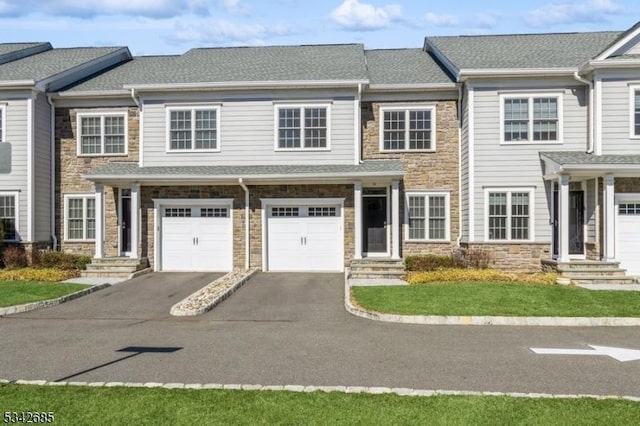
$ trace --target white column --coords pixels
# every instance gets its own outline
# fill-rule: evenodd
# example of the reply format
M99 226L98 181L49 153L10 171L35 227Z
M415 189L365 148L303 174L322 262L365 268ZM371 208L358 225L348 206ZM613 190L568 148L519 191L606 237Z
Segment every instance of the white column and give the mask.
M570 175L561 175L559 179L558 204L556 207L558 210L558 239L558 262L569 262L569 189Z
M131 185L131 204L130 208L131 212L130 225L131 223L131 247L130 258L137 259L138 257L139 226L139 222L140 196L140 186L137 182Z
M604 177L604 195L603 199L604 205L604 224L603 228L604 232L604 247L603 254L604 260L609 261L615 260L615 197L614 182L615 180L613 174L606 174Z
M355 224L354 229L354 239L355 237L354 246L355 248L354 259L362 259L362 183L356 182L354 185L354 220Z
M95 253L94 258L98 259L104 257L104 188L102 184L95 184Z
M391 218L392 224L392 228L391 232L392 236L392 259L396 260L400 260L400 224L399 193L399 181L392 181L392 197L391 201L392 209L392 214Z

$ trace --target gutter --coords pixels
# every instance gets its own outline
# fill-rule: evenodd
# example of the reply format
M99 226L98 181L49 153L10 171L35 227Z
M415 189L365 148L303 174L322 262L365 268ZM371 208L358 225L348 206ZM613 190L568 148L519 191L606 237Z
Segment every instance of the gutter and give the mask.
M520 77L543 76L568 76L573 75L577 68L556 68L518 69L512 69L507 68L503 69L461 69L458 76L458 81L464 81L470 78L483 78L506 77Z
M207 89L213 90L218 89L239 89L296 87L352 87L359 84L368 84L369 80L316 80L278 81L240 81L218 82L204 82L182 83L178 84L172 83L150 84L137 84L139 85L126 84L122 87L125 89L130 89L134 88L140 91L145 90L156 90L173 91Z
M362 153L363 149L362 144L363 143L361 134L362 118L361 104L362 100L362 84L358 84L358 95L355 107L357 109L356 114L355 126L356 146L356 164L362 164L363 162Z
M575 80L584 84L589 87L588 98L588 116L589 120L587 142L587 153L592 154L594 150L594 120L595 116L594 111L594 85L593 81L585 79L579 75L580 74L576 71L573 76Z
M123 175L82 175L83 179L94 181L102 180L147 181L153 180L162 181L194 181L203 180L212 181L216 180L220 181L233 182L245 177L230 175L177 175L173 176L165 174L153 175L135 174ZM251 175L249 179L258 181L267 180L295 181L321 179L327 180L346 179L359 177L368 178L384 177L401 179L404 175L404 172L392 171L394 172L380 172L376 173L364 172L338 173L328 173L319 175L303 174Z
M458 87L458 186L458 206L459 223L458 236L456 240L456 246L459 247L462 239L463 220L461 212L461 208L462 174L462 164L461 160L462 154L462 128L463 124L462 121L463 113L462 109L463 89L463 84L459 84Z
M239 185L241 186L245 193L245 269L249 271L250 265L250 204L250 195L248 187L244 184L242 176L238 180Z
M53 251L57 251L58 247L58 240L56 236L55 229L56 200L55 195L55 123L55 105L50 94L45 97L50 107L50 127L51 137L50 150L51 148L50 171L51 175L50 182L51 187L50 190L51 215L50 219L52 246Z

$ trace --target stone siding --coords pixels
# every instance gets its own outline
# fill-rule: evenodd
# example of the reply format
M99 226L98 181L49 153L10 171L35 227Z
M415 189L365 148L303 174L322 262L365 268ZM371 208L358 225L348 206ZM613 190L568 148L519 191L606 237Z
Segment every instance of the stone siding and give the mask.
M435 152L380 152L380 106L391 106L396 103L363 102L362 107L362 151L364 160L383 159L398 159L402 162L405 175L401 186L400 209L401 233L401 258L413 254L428 254L449 255L456 244L459 233L459 149L457 103L453 101L422 102L422 104L436 105L436 131ZM450 242L405 242L405 191L442 190L450 191ZM415 102L397 102L398 105L419 104Z
M139 113L136 107L113 108L119 112L128 109L128 156L110 156L82 157L77 155L77 121L76 117L78 112L90 112L96 110L91 108L55 108L55 159L56 169L55 173L56 185L56 226L55 233L58 239L60 248L65 251L81 254L93 255L95 250L95 244L91 242L71 242L64 239L64 194L92 193L95 191L93 183L84 179L83 175L95 169L111 162L132 161L138 161L139 145ZM104 248L106 256L119 256L118 237L118 189L105 186L104 190L105 204L105 243ZM98 111L106 111L103 107Z
M541 259L551 259L550 244L546 243L513 243L509 244L489 243L462 243L461 246L472 250L482 250L490 252L491 258L490 267L511 272L532 273L541 271Z
M640 193L640 178L615 178L615 193Z

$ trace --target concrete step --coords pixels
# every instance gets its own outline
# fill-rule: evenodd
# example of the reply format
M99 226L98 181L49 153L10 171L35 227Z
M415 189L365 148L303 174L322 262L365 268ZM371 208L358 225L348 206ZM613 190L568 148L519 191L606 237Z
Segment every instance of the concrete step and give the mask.
M560 272L579 269L577 270L597 269L595 270L606 269L619 269L619 262L611 262L587 260L575 260L568 262L563 262L559 263L555 261L551 260L542 260L541 263L544 266L550 267Z
M395 264L404 265L404 262L401 260L385 258L367 258L363 259L355 259L351 261L351 265L368 264Z
M393 271L404 272L405 270L404 266L400 266L378 265L372 264L370 265L362 265L352 266L351 269L353 271L384 271L389 270Z
M84 270L81 275L82 277L91 278L115 277L122 278L129 278L132 273L131 271L123 272L118 272L107 270L109 271L92 271Z
M355 271L351 270L348 278L355 279L381 279L396 278L400 278L405 275L404 271L400 272L396 271Z
M575 284L633 284L637 281L632 277L618 276L601 276L583 275L581 276L577 276L571 277L571 281Z
M599 269L573 269L560 272L562 276L570 278L576 276L583 276L588 275L596 277L609 276L622 277L626 276L626 270L624 269L603 268Z
M132 273L145 268L143 265L125 266L98 265L94 265L88 264L85 272L119 272L126 273L124 272Z
M146 267L149 263L147 258L135 259L124 257L109 257L105 258L92 259L91 265L98 265L121 266L136 266L140 264L144 265Z

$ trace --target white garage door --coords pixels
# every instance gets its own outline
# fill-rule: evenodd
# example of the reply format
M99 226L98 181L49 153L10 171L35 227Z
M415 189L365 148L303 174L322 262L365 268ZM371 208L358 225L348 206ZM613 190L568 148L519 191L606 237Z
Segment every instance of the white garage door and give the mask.
M233 265L232 232L232 221L229 208L225 207L167 207L162 210L161 248L162 270L167 271L230 271Z
M343 271L343 249L342 210L340 206L295 206L287 207L268 207L267 239L267 257L268 269L272 271Z
M616 258L620 263L620 267L627 270L627 275L640 275L640 201L629 202L623 201L618 202L618 219L617 226L618 232L616 254Z

